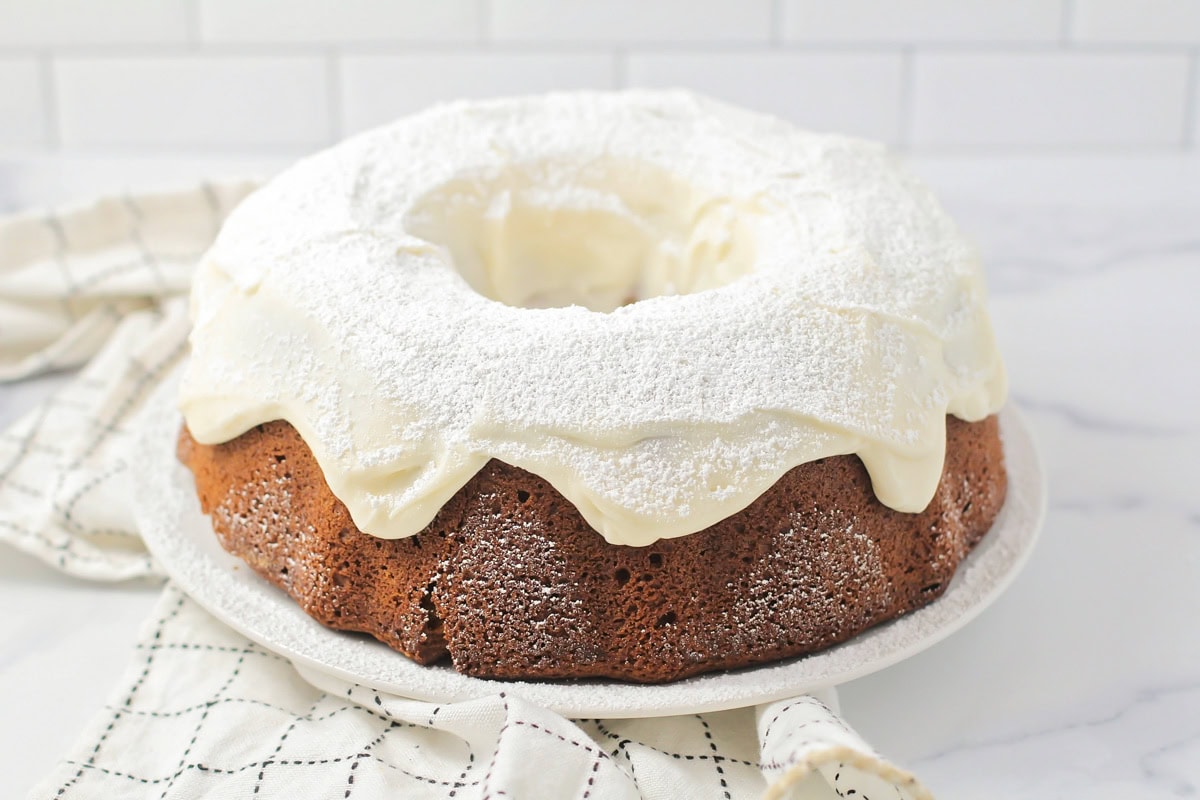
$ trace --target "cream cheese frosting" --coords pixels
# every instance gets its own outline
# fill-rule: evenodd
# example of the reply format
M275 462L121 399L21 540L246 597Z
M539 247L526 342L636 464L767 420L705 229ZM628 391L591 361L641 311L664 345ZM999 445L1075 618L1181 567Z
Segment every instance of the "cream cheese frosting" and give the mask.
M986 291L978 258L928 191L876 144L808 132L689 93L637 92L564 94L445 105L366 133L297 163L237 207L198 269L192 296L192 353L181 385L180 407L195 439L211 444L230 440L256 424L284 418L298 430L360 530L386 539L415 535L490 458L498 459L546 478L608 542L635 546L699 531L744 508L792 467L828 456L855 453L863 460L880 501L905 513L923 510L934 494L943 467L946 413L974 422L1000 409L1007 384L984 305Z

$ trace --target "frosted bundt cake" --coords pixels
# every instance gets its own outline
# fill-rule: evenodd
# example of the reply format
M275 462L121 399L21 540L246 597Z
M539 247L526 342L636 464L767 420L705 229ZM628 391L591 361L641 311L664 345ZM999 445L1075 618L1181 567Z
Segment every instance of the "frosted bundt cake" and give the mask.
M366 632L423 664L445 659L469 675L510 678L610 677L653 682L812 652L927 603L942 593L962 559L988 530L1004 499L1006 482L997 422L1006 384L986 313L982 274L976 258L929 192L872 143L801 131L776 120L680 93L563 94L439 107L359 136L297 164L242 202L199 267L192 298L192 351L182 386L179 455L195 476L199 500L222 544L327 626Z

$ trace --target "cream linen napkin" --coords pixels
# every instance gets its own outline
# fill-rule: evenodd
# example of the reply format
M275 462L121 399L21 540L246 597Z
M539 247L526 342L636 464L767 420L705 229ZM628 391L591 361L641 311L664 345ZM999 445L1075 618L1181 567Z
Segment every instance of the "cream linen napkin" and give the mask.
M490 798L855 798L914 800L931 796L914 778L877 756L825 703L811 696L726 712L629 720L572 720L503 693L442 706L382 694L338 679L305 673L212 618L168 582L119 688L60 765L33 791L37 798L351 797ZM72 575L101 582L160 575L160 569L141 543L127 505L134 490L121 455L144 401L186 353L186 294L193 266L229 212L254 184L228 182L180 192L106 198L86 207L0 220L0 380L13 381L54 370L83 366L70 383L0 436L0 537Z

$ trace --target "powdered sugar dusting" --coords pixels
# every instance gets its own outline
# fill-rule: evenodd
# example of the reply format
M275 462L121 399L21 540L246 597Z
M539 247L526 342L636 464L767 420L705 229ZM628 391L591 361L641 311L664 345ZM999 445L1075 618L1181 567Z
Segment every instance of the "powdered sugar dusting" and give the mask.
M202 268L193 296L193 356L180 396L190 429L201 442L225 441L255 424L283 417L300 431L360 529L386 538L414 534L491 457L544 476L610 541L635 545L693 532L741 510L792 466L829 455L858 452L882 501L903 511L924 508L940 477L946 412L971 420L996 411L1004 397L1004 377L985 312L982 276L975 258L931 196L873 144L814 134L684 93L569 94L441 107L360 136L298 164L246 201L230 218ZM557 254L529 251L568 224L601 238L614 274L629 266L631 283L586 287L608 314L581 307L518 308L483 295L510 297L543 277L524 262ZM528 304L560 305L564 283L551 281ZM498 254L485 266L471 255L490 247ZM610 279L601 260L593 280Z

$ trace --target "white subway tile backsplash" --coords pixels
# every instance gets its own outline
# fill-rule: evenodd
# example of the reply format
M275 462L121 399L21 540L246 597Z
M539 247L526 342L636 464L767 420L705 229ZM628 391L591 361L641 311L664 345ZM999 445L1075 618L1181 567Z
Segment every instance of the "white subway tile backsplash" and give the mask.
M341 65L344 130L349 133L387 122L401 115L419 110L435 103L464 98L477 98L570 89L604 89L613 87L615 70L612 56L607 54L431 52L389 56L345 56Z
M901 54L745 52L704 52L684 53L636 53L629 55L628 82L632 86L689 88L761 111L768 112L811 128L863 136L894 143L899 140L903 91L903 67Z
M1200 53L1193 56L1191 85L1192 89L1192 96L1186 108L1191 115L1191 129L1188 142L1192 147L1200 149Z
M581 0L490 0L490 38L505 42L597 42L620 43L670 42L767 42L772 35L772 0Z
M0 147L24 147L44 144L47 138L46 115L41 89L40 64L34 59L0 59Z
M95 0L0 0L0 45L37 47L51 45L155 43L175 44L185 42L188 36L187 0L120 0L116 2L99 2Z
M875 0L782 0L782 30L785 41L804 42L879 43L968 42L1039 42L1056 41L1062 34L1063 0Z
M478 40L482 21L482 0L268 0L198 0L201 40L207 42L298 43L332 43L341 44L431 41L441 42Z
M918 53L915 63L912 116L912 142L917 146L983 147L988 146L1151 146L1178 145L1182 142L1189 64L1187 56L1166 54L1050 53Z
M191 57L115 58L68 58L58 61L56 73L62 141L68 146L253 147L308 147L328 142L330 112L326 60L318 57Z
M1200 0L1074 0L1071 39L1082 42L1129 43L1165 43L1200 44Z
M0 0L0 149L45 148L66 154L156 149L162 152L293 153L440 101L573 88L614 88L625 85L688 87L820 129L846 131L921 151L971 149L974 153L1105 147L1200 150L1200 0L472 0Z

